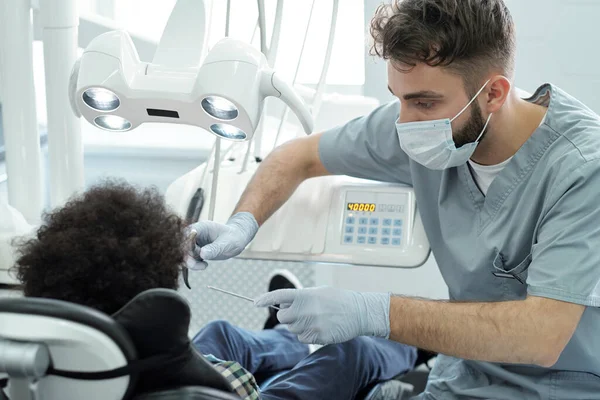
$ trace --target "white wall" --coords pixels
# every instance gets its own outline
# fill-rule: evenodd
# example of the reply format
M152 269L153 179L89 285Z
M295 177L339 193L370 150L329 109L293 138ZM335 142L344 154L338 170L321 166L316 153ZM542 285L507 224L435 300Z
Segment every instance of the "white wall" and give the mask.
M366 38L365 42L367 49L365 53L365 79L363 93L366 96L377 98L380 102L384 103L392 100L393 98L387 87L387 73L385 61L375 56L370 56L368 49L372 42L369 32L370 21L376 9L383 2L380 0L365 0L364 25L364 34Z
M532 93L543 82L550 82L560 87L581 100L597 113L600 113L600 67L600 53L598 49L600 42L600 33L597 28L600 15L600 1L596 0L505 0L511 11L517 28L517 62L516 85Z

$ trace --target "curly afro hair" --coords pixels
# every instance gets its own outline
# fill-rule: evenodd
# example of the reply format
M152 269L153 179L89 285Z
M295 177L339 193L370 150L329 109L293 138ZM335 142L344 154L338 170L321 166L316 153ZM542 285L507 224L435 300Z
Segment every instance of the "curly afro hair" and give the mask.
M33 238L22 238L17 247L16 275L21 282L25 296L58 299L92 307L108 314L114 313L139 293L152 288L177 289L180 269L184 263L184 222L168 210L162 197L156 189L139 190L123 182L109 180L91 188L81 195L72 199L63 207L43 216L44 222Z

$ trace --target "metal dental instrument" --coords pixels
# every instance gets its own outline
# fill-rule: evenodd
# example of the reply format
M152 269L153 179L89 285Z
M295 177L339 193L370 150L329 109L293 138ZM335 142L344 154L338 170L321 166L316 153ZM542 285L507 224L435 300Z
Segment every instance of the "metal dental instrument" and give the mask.
M194 259L198 262L205 265L203 266L205 267L199 268L200 269L204 270L207 266L206 260L205 262L200 255L200 249L195 249L199 246L196 245L197 230L192 229L187 239L188 240L190 245L190 249L188 253L188 255Z
M195 230L191 230L186 240L188 242L190 242L191 250L191 254L194 255L196 237L197 233ZM189 283L189 269L185 266L183 267L182 268L182 276L185 284L191 291L191 287Z
M189 270L187 267L183 267L182 270L182 276L185 284L191 291L191 287L189 283Z
M238 294L222 289L214 287L215 286L207 286L207 288L224 293L232 296L246 300L251 302L255 301L251 298ZM275 306L268 306L276 310L280 310L280 308Z

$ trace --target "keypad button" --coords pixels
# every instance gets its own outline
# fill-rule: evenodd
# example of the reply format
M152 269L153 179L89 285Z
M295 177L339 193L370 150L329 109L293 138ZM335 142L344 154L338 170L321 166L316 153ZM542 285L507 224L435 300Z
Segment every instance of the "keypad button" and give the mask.
M378 232L378 228L374 227L370 227L372 228L369 228L369 235L377 235Z
M401 239L399 238L393 238L392 241L392 245L397 246L401 245Z
M364 236L361 236L357 237L357 243L360 244L365 244L366 242L366 237Z
M394 222L394 226L399 227L403 225L403 220L399 219L395 219Z
M359 224L362 225L367 225L368 223L368 218L364 217L361 217L359 220Z
M382 235L390 235L391 233L391 229L389 228L382 228Z
M370 224L373 225L378 225L379 223L379 218L371 218L370 220Z
M347 217L346 220L346 224L354 224L355 222L355 217Z
M393 229L393 235L396 236L401 236L402 232L402 229L400 228L397 228Z
M377 238L375 237L369 237L368 239L368 243L371 244L376 244L377 242Z
M358 234L366 234L367 232L367 227L359 227L358 230Z
M383 219L383 225L386 226L391 226L392 222L392 219Z
M381 238L381 244L384 245L389 245L390 241L390 239L388 238Z
M346 226L345 231L346 234L350 234L354 233L354 227L352 226Z
M345 236L344 239L344 243L349 244L353 242L353 237L351 236Z

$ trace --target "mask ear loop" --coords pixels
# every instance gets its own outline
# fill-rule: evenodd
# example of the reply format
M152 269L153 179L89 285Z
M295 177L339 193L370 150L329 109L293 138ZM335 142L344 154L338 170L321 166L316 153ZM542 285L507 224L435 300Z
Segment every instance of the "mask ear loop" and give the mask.
M474 143L479 143L479 142L483 135L486 130L487 127L490 121L493 114L490 114L480 134Z
M452 122L457 118L472 104L485 88L490 81L492 79L488 79L486 82L479 90L476 94L467 104L455 117L450 120L450 122ZM488 121L489 123L489 118ZM486 125L487 127L487 122Z

